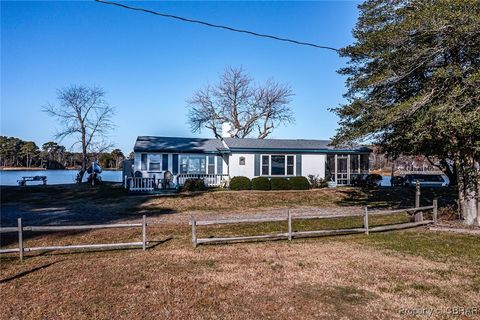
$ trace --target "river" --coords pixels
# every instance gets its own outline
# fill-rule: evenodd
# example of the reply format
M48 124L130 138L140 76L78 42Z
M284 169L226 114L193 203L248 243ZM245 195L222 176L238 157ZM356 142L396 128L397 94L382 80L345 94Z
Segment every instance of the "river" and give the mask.
M47 176L47 185L58 184L71 184L75 183L76 174L80 171L76 170L0 170L0 185L10 185L8 186L18 185L17 180L19 180L25 176ZM122 171L110 170L103 170L101 176L103 181L116 182L122 182ZM31 182L27 185L41 184L41 182ZM84 174L84 180L86 181L88 174Z

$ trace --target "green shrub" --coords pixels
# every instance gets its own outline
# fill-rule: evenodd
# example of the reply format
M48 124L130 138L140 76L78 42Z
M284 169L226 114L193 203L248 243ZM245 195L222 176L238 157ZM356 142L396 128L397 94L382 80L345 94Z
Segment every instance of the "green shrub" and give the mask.
M291 190L306 190L311 188L310 184L306 177L300 176L290 177Z
M381 175L377 174L369 174L366 178L366 184L367 188L376 188L380 186L381 184L382 179L383 179Z
M328 179L325 179L321 178L317 175L309 175L308 178L308 180L311 186L311 188L327 188L328 186Z
M289 190L291 189L291 185L290 180L286 179L288 178L278 177L272 177L270 181L271 185L271 190Z
M237 176L232 178L229 185L231 190L249 190L252 188L252 184L250 179L247 177L241 176Z
M182 190L187 191L203 191L207 189L203 179L195 179L191 178L186 180L182 188Z
M257 177L252 179L252 189L255 190L271 190L271 186L270 181L267 177Z

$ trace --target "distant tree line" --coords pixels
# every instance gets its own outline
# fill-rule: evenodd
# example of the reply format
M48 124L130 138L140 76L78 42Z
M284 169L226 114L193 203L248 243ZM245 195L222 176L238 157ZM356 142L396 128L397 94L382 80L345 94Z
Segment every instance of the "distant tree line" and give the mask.
M19 138L13 137L0 136L0 166L5 167L45 168L52 169L77 168L81 168L82 164L82 152L69 152L65 147L55 142L51 141L44 143L41 147L37 146L35 142L31 141L25 141ZM87 155L89 161L98 161L103 168L116 169L121 167L122 162L126 157L120 149L115 149L110 152L90 153Z

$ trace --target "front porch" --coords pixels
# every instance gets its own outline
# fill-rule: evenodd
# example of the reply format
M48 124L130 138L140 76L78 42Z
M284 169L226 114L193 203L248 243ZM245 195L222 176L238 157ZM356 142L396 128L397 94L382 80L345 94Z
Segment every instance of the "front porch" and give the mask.
M169 193L177 191L184 184L187 179L202 179L207 187L218 187L227 186L229 179L229 175L225 174L179 174L173 176L172 180L166 181L163 179L144 177L125 177L124 182L124 188L131 192L142 192Z

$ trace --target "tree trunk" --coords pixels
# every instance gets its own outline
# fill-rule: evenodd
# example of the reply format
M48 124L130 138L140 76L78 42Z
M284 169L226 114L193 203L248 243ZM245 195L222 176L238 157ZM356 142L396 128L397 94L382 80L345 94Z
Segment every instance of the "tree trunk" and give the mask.
M480 221L479 212L479 171L474 161L465 157L457 160L457 171L459 194L459 208L462 217L467 225L479 224Z
M466 185L466 189L464 193L465 197L463 203L462 214L464 218L467 225L471 225L478 224L478 199L476 190L476 186L472 185Z
M81 136L82 142L82 160L81 169L78 175L79 175L77 182L77 183L81 183L83 181L83 177L87 169L87 164L88 160L87 153L87 149L86 134L84 126L82 122L82 138Z

